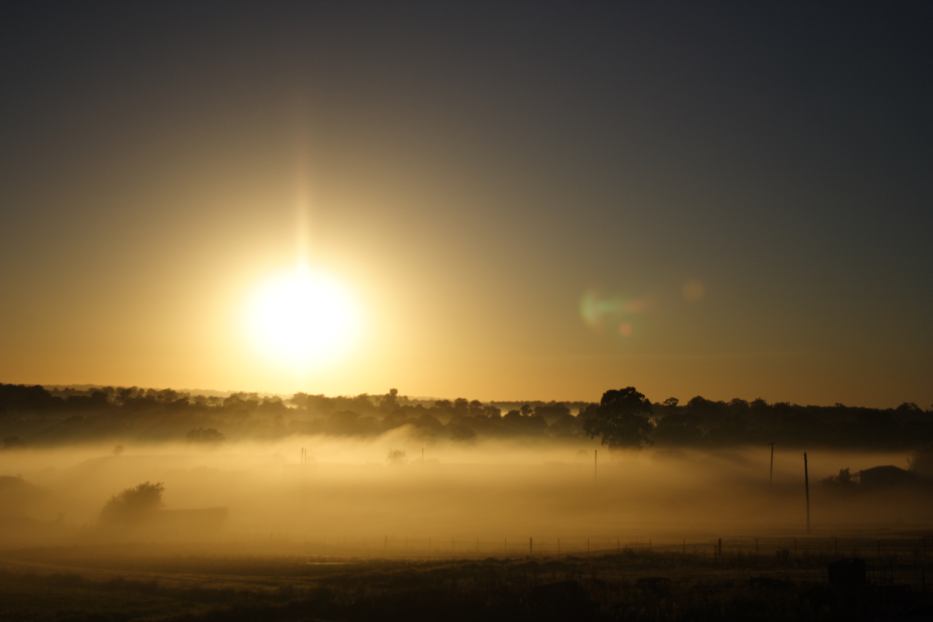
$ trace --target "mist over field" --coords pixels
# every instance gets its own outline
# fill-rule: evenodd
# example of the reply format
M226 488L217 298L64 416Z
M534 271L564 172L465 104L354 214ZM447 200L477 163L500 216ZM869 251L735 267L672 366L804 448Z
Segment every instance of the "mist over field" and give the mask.
M910 533L933 526L933 461L923 441L933 418L914 403L883 410L842 406L818 407L745 400L713 401L697 396L681 405L675 398L654 404L633 387L606 391L598 403L508 402L412 399L393 389L382 395L331 397L299 393L287 398L238 393L212 396L134 388L52 388L0 385L0 429L5 443L0 456L0 546L99 545L157 542L188 551L407 557L561 552L620 548L625 543L703 541L724 536L763 537L784 535ZM809 477L809 527L805 478Z
M689 449L608 449L590 441L487 441L468 444L449 442L428 443L403 428L370 440L304 435L275 441L223 443L207 447L194 443L156 443L120 446L92 444L0 451L0 514L2 547L143 542L173 543L207 551L408 556L486 554L525 551L532 536L540 553L591 547L614 548L618 543L671 542L727 535L761 536L803 533L805 517L802 457L798 450L776 450L773 484L769 484L769 447L746 447L709 451ZM872 532L880 529L909 531L933 526L933 500L924 487L842 491L820 481L847 467L854 473L878 465L910 466L908 453L827 450L809 453L813 531L817 533ZM101 512L114 496L145 482L163 484L161 502L140 513L109 522Z

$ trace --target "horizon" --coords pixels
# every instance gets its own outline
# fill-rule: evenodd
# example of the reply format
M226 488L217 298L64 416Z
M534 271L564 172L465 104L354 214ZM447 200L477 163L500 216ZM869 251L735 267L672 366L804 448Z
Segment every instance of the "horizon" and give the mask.
M289 398L299 394L319 396L330 398L378 397L387 394L382 392L365 391L358 393L330 393L307 390L288 392L259 391L246 389L222 389L156 386L122 385L87 383L48 384L23 382L13 383L5 382L0 379L0 385L40 386L46 389L64 390L123 389L132 388L159 391L168 390L191 395L217 396L224 397L236 394L243 394ZM691 399L698 397L717 403L728 403L734 400L742 400L749 403L760 399L770 405L785 403L795 406L811 406L825 408L841 405L850 408L866 408L882 410L893 410L905 404L911 404L925 411L933 410L933 404L922 404L908 400L900 400L896 404L880 405L860 404L837 401L830 403L795 402L783 399L771 399L760 396L751 397L739 396L725 397L698 394L683 397L674 395L663 397L646 396L653 404L660 404L671 398L677 399L680 404L684 405ZM614 387L607 387L596 396L589 398L565 399L517 398L489 398L464 394L448 395L428 395L408 394L399 390L399 396L415 402L458 399L463 398L489 404L552 403L561 404L597 403L601 395ZM616 388L620 388L626 383L620 383Z

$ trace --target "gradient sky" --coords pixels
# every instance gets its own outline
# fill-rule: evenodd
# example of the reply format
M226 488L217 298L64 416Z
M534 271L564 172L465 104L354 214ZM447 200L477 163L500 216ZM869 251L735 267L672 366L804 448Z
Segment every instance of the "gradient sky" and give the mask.
M879 405L933 402L933 6L929 2L856 3L520 3L188 2L46 3L4 2L0 24L0 233L0 381L340 393L381 392L394 385L409 395L596 400L606 388L635 385L652 399L704 397ZM239 318L255 283L294 261L303 248L310 263L334 275L354 292L364 315L359 348L339 361L299 375L270 364L251 351Z

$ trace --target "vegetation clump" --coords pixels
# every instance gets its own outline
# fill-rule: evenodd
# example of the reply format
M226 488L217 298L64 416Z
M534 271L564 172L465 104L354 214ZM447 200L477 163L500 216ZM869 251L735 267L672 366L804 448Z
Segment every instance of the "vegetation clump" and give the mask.
M101 523L109 525L127 525L141 522L158 512L163 506L162 498L164 491L164 486L161 482L153 483L146 481L134 487L129 488L114 496L106 503L101 513L100 519Z

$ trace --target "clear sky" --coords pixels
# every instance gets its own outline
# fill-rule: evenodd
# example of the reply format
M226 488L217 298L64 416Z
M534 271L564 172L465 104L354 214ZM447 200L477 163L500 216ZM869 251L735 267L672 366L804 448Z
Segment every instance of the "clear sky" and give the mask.
M606 388L635 385L652 399L706 397L881 405L933 402L933 4L921 2L867 4L639 2L625 3L201 2L189 3L5 3L0 21L0 381L340 393L381 392L396 385L404 394L481 398L597 399ZM298 260L330 276L359 313L354 344L299 369L258 350L243 317L257 291Z

